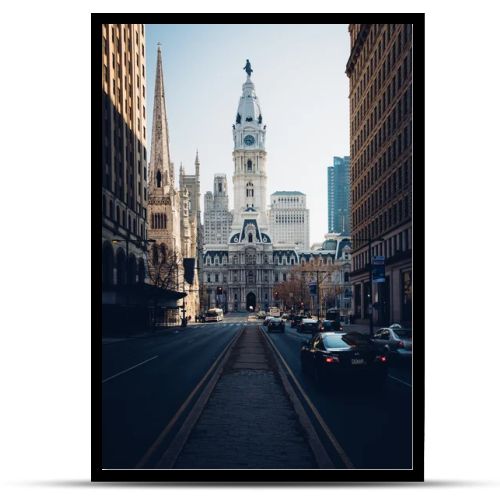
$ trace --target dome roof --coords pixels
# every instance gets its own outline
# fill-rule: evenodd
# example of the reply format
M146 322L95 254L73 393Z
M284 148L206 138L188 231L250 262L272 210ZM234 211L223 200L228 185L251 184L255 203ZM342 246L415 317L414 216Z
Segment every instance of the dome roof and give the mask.
M244 125L251 123L262 124L262 115L259 101L255 93L255 89L254 84L249 76L242 87L243 92L240 98L237 112L236 123Z

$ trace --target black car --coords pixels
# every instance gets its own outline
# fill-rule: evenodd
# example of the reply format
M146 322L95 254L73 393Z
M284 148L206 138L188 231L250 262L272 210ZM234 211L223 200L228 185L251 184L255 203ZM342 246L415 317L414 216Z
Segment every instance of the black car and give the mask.
M267 324L267 326L268 332L277 331L279 331L283 333L285 332L285 321L280 318L271 318Z
M369 336L354 332L348 333L331 333L321 332L313 337L310 341L303 343L301 350L301 364L304 371L312 375L316 382L336 380L351 381L359 377L378 386L383 386L387 377L388 356L370 338Z
M324 320L322 323L323 329L325 332L328 331L342 331L343 329L340 323L340 321L336 320Z
M291 327L293 328L297 328L300 323L302 319L306 318L306 316L298 315L294 315L291 321Z
M299 324L296 330L300 333L307 333L314 334L319 332L322 331L322 325L320 321L312 319L304 318L303 318Z

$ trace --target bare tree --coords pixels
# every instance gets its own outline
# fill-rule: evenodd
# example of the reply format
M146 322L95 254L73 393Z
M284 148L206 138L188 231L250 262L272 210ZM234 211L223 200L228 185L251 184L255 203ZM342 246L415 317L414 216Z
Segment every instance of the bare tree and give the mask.
M174 291L178 291L178 285L182 277L179 273L182 273L181 260L176 252L163 244L161 245L154 245L149 249L147 259L148 277L151 284L156 287L165 290ZM155 292L153 295L154 315L153 325L157 324L157 316L158 296Z

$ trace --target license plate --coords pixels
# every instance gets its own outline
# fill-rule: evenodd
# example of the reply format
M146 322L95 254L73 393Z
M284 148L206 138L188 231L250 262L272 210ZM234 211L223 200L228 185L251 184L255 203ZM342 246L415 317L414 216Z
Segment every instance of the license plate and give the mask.
M361 358L354 358L352 359L351 360L351 364L354 365L363 365L365 361Z

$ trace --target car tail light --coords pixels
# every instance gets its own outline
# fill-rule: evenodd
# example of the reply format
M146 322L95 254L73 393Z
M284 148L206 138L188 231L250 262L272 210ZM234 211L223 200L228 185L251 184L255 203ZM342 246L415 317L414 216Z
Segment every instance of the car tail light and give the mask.
M404 348L404 342L400 340L399 342L398 340L398 347L400 348Z
M376 357L377 360L383 363L386 363L387 361L387 357L384 355L380 355Z
M326 361L324 362L331 364L331 363L335 363L339 361L338 357L334 356L325 356L324 360Z

